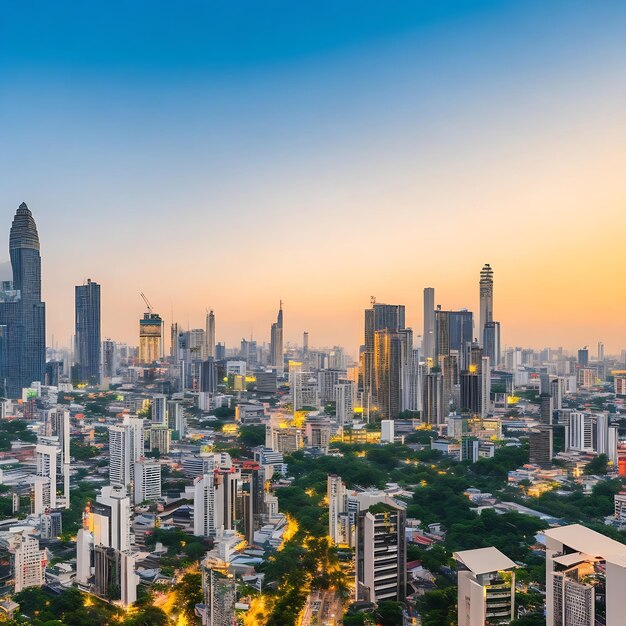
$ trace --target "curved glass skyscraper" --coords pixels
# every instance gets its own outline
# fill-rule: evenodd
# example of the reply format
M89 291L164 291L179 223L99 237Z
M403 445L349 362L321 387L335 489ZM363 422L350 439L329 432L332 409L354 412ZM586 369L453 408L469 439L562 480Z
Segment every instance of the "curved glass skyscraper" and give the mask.
M0 393L12 398L20 397L22 388L30 386L33 381L44 381L45 359L45 305L41 300L41 263L39 237L34 219L26 204L22 203L17 210L10 230L9 249L13 280L3 283L0 292Z

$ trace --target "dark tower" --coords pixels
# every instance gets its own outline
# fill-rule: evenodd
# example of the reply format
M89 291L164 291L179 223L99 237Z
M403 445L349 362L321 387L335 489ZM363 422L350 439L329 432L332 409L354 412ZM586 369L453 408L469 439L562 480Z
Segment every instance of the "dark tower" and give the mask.
M0 293L0 375L0 392L13 398L20 397L22 387L27 387L34 381L44 382L45 358L45 305L41 300L41 269L40 246L36 225L31 213L26 204L22 203L16 212L10 232L9 249L13 275L13 283L3 283Z
M100 384L101 362L101 306L100 285L88 279L87 284L75 286L75 328L76 358L78 382L84 382L94 385Z

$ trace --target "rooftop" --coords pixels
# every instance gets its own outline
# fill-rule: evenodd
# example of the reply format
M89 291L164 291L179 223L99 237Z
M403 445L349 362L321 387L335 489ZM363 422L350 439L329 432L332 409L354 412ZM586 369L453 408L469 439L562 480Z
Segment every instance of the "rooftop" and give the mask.
M626 558L626 546L597 532L578 524L575 524L546 530L544 534L549 538L553 539L567 546L573 550L595 556L599 556L605 559L609 556L617 556Z
M476 575L479 575L504 570L512 569L516 567L515 563L495 547L483 548L458 552L454 553L454 558L465 566Z

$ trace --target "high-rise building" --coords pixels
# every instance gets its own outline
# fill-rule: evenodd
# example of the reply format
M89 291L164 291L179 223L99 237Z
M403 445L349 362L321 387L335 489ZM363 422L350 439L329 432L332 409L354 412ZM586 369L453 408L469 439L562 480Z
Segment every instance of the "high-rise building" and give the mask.
M21 397L22 388L29 387L33 381L44 381L45 365L45 304L41 300L41 263L39 238L35 222L26 204L22 203L16 212L10 232L9 249L13 277L13 281L3 282L0 291L0 395L12 398Z
M134 463L144 455L144 424L143 419L125 416L121 424L109 427L109 480L111 485L128 488L134 475Z
M388 330L381 330L374 333L374 397L377 407L378 416L382 419L396 419L402 410L402 370L403 348L403 338L399 332Z
M605 359L605 347L603 342L598 342L597 358L598 362L603 362Z
M166 424L152 424L149 431L150 451L158 450L159 454L169 454L171 443L171 431Z
M624 589L626 585L626 546L599 533L578 524L544 530L546 550L546 626L590 626L601 623L611 626L618 626L624 623ZM602 621L596 621L596 610L598 616Z
M423 420L428 424L436 425L444 422L447 413L444 409L443 377L440 368L434 368L426 374L423 391Z
M115 343L113 340L106 338L103 342L102 346L103 378L109 380L115 376L117 372L117 348Z
M135 504L139 504L145 501L152 501L161 498L161 467L158 461L142 458L134 463L133 499Z
M543 425L529 432L529 445L530 449L529 458L530 462L544 468L551 467L553 455L553 427Z
M214 357L210 356L201 364L200 373L200 387L199 391L203 393L214 393L217 389L217 368Z
M86 284L75 286L75 333L77 378L78 382L88 383L92 385L99 385L101 381L101 290L99 284L88 279Z
M272 324L271 328L270 349L270 365L275 368L280 375L282 375L284 371L284 354L283 341L284 337L282 300L281 300L276 323Z
M327 497L329 505L329 535L335 544L343 544L348 543L346 536L345 524L342 524L342 516L347 512L347 500L346 502L347 493L346 486L340 476L332 474L327 476Z
M444 311L438 304L435 314L435 350L437 361L442 356L448 356L451 352L456 351L460 355L465 355L465 350L467 345L473 343L473 316L472 312L466 310L452 311ZM464 362L459 365L464 367Z
M151 418L152 424L167 424L167 397L163 394L157 394L151 397Z
M483 626L487 624L508 624L515 616L515 563L494 547L483 548L458 552L454 554L457 564L458 594L458 626Z
M359 511L356 520L356 551L355 556L356 572L355 590L357 599L377 603L385 600L403 601L406 591L406 544L405 533L406 513L404 509L388 501L376 503L367 509Z
M486 323L483 329L482 342L484 354L490 358L490 363L495 367L500 366L501 356L500 322L494 321Z
M483 345L486 324L493 322L493 270L489 264L485 264L482 269L480 275L479 287L480 307L480 315L478 341Z
M14 593L18 593L29 587L36 586L42 586L45 582L45 573L47 562L47 552L45 549L41 550L37 539L23 532L14 537L11 549L15 584L14 585Z
M213 310L210 310L207 314L205 323L206 357L216 358L215 349L215 316Z
M422 345L424 357L428 359L434 359L435 355L435 292L434 288L428 287L423 291L424 311L424 323Z
M138 357L140 365L149 366L158 361L162 358L163 338L163 320L159 315L151 311L144 313L143 318L139 322L139 353Z
M227 563L213 557L209 552L202 563L202 582L205 608L202 617L202 626L230 626L236 623L235 603L236 599L236 584L234 576L229 570Z
M587 346L578 350L578 365L583 368L589 366L589 351Z
M215 536L216 530L215 497L215 487L213 470L195 478L193 487L194 491L193 528L194 536L211 537Z
M378 401L376 397L377 390L376 357L376 332L381 331L397 332L405 329L405 307L401 305L390 305L373 302L371 308L364 310L364 344L361 349L360 386L363 396L363 405L366 419L369 419L370 412L376 406Z

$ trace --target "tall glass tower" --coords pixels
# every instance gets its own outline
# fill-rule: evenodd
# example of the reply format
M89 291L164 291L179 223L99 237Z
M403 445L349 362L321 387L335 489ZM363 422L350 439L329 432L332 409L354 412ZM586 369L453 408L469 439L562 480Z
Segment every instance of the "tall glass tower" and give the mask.
M0 393L12 398L20 397L22 388L27 387L34 381L44 381L45 365L45 304L41 300L41 263L39 237L34 219L26 204L22 203L16 212L10 232L9 249L13 275L13 281L3 282L0 292Z
M480 323L478 339L482 347L484 340L484 329L487 324L493 322L493 271L489 264L485 264L482 269L480 275L479 289L480 301Z
M100 285L88 279L87 284L75 286L75 332L77 372L78 382L88 383L94 385L99 385L101 376L101 306Z

